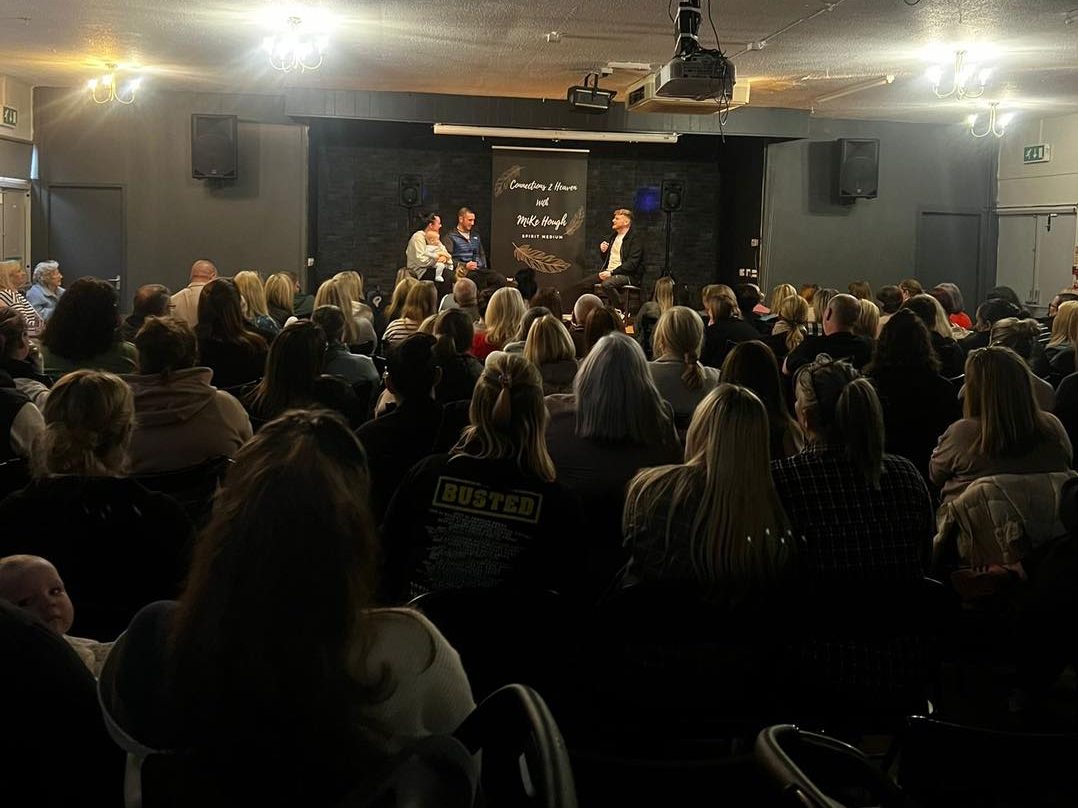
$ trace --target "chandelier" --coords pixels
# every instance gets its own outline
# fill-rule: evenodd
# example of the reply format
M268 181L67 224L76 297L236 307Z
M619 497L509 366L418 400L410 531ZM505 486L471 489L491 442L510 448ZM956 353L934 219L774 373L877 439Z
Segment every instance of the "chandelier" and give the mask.
M262 48L269 56L270 63L273 68L286 73L297 70L301 72L318 69L323 63L324 53L328 47L328 35L304 35L301 31L304 22L299 16L289 16L286 21L286 30L281 34L267 37L263 40Z
M976 63L967 63L968 52L964 50L957 50L954 55L953 71L950 88L946 91L941 91L941 85L944 74L944 68L937 65L930 68L926 74L933 84L933 90L937 98L944 99L953 97L958 100L979 98L984 94L987 82L991 74L991 68L980 68Z
M1013 120L1014 114L1010 113L998 114L999 103L995 102L989 105L986 128L982 131L978 131L977 125L980 117L978 114L972 114L967 117L967 124L971 135L976 138L983 138L992 135L1000 139L1004 136L1007 125Z
M141 79L137 77L130 79L121 85L116 73L118 65L112 64L107 64L108 73L100 77L91 79L86 83L86 88L92 100L98 104L105 104L115 102L126 105L133 103L141 83Z

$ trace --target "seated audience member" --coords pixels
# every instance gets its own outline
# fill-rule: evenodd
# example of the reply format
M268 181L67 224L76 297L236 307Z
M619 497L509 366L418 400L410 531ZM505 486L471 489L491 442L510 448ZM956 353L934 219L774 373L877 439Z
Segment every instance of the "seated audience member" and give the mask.
M251 270L238 272L234 278L234 282L243 302L247 322L257 331L263 334L268 342L278 333L281 327L274 318L270 315L263 282L258 273Z
M434 324L433 334L437 340L434 349L435 359L441 371L441 377L435 389L435 400L442 405L459 401L470 401L476 383L483 369L483 364L470 353L474 335L473 322L465 311L458 309L449 309L439 314Z
M704 301L708 321L704 333L704 343L701 353L701 363L711 368L721 368L726 356L733 344L750 340L760 339L761 335L753 326L743 320L737 299L729 285L715 284Z
M49 377L39 372L33 361L33 347L27 333L25 320L18 310L0 303L0 379L5 374L9 377L15 389L24 395L41 410L53 381Z
M345 804L345 794L370 783L371 771L386 771L392 754L423 736L452 734L475 705L457 653L427 619L412 609L373 609L379 542L367 508L367 476L363 449L341 420L328 412L290 412L267 425L238 455L219 495L211 522L201 534L180 602L156 603L143 610L113 650L109 664L115 681L126 684L126 721L161 748L187 750L199 763L199 772L228 803L272 806Z
M887 285L880 288L876 296L876 300L879 301L880 315L879 330L881 330L888 320L900 307L903 300L902 290L898 287L893 285Z
M190 281L189 285L172 296L172 315L187 322L192 328L196 328L199 322L199 312L200 300L204 286L217 278L219 274L216 267L211 261L200 259L193 263L190 272Z
M975 319L971 333L959 342L962 348L966 352L979 348L987 347L990 343L992 326L998 321L1007 318L1017 318L1021 313L1020 308L1003 299L995 298L990 298L978 307Z
M554 286L546 286L538 289L535 295L532 296L529 302L529 306L546 308L556 317L560 320L563 320L564 311L562 297L560 290Z
M617 310L608 305L590 312L584 326L584 343L586 352L590 352L599 339L611 333L624 333L624 323Z
M425 591L505 585L556 588L568 562L563 539L567 526L578 524L577 504L559 482L545 442L547 417L538 370L521 356L497 352L491 356L476 386L469 414L471 424L448 455L435 455L417 464L404 478L390 504L383 525L388 593L400 597Z
M763 305L763 295L757 284L747 283L742 283L734 286L733 291L736 298L742 321L754 328L758 336L770 333L771 321L763 319L763 315L769 314L767 307Z
M315 308L323 306L335 306L343 317L343 327L341 342L346 349L356 354L373 355L379 344L379 339L374 327L372 318L356 312L348 281L335 277L320 284L315 297Z
M133 396L127 384L115 375L80 369L64 376L50 392L44 411L46 430L34 452L35 481L0 502L0 555L29 554L47 558L64 572L71 598L81 605L73 627L76 635L109 641L122 631L142 604L173 596L185 570L185 551L192 527L182 508L170 497L149 491L122 473L134 420Z
M687 429L695 409L708 393L719 384L720 374L718 369L701 365L698 358L703 342L703 325L698 315L689 307L674 306L661 316L655 332L654 347L656 359L648 364L651 376L661 396L672 408L676 425L680 430Z
M921 283L917 280L912 278L901 280L898 285L903 297L903 302L917 295L923 294L924 290Z
M747 597L761 595L777 587L795 549L793 537L770 476L769 421L762 402L748 389L724 383L709 393L697 408L688 431L684 463L642 470L629 483L623 520L623 532L630 559L622 575L622 586L650 580L673 580L694 584L713 598L737 602Z
M861 309L861 313L853 329L854 334L868 339L874 341L878 333L880 317L879 310L875 303L868 299L864 298L859 301Z
M1033 362L1039 347L1040 325L1031 318L1019 319L1012 316L995 321L991 331L991 345L1011 348L1025 363L1030 372L1030 378L1038 407L1047 412L1052 412L1055 406L1055 392L1051 384L1033 373Z
M1005 286L995 286L986 295L986 300L1002 300L1010 303L1018 309L1024 311L1023 305L1017 294L1011 287Z
M929 333L920 318L909 309L902 309L891 316L880 333L872 360L864 370L879 397L885 428L885 451L909 459L927 482L930 456L939 438L950 425L961 417L961 407L954 384L939 374L940 364L932 345Z
M34 307L43 323L48 321L59 299L65 292L62 286L63 277L57 261L49 260L38 263L34 269L32 279L33 285L26 291L26 299Z
M930 293L938 299L944 307L947 314L949 322L967 331L973 327L970 317L964 310L964 299L958 286L952 283L939 283Z
M530 301L533 296L538 292L538 286L535 279L535 271L528 266L519 270L515 273L514 280L518 289L525 301Z
M860 300L867 300L871 301L873 297L872 289L868 282L862 280L860 281L854 281L848 284L848 294Z
M542 378L544 395L571 393L578 367L573 343L568 331L560 318L548 313L534 321L529 329L523 352L523 357L537 367Z
M502 350L508 353L513 353L522 354L525 346L526 340L532 324L537 320L551 313L548 309L539 307L533 307L526 310L520 322L519 328L513 340L505 345Z
M795 378L797 416L807 436L808 445L799 455L772 462L772 472L779 498L801 543L798 549L802 567L811 578L823 582L862 582L877 579L902 580L919 579L925 571L934 531L932 503L923 479L908 459L884 453L884 427L879 402L872 385L847 362L822 357L803 367Z
M793 376L801 366L812 363L820 354L826 354L833 359L846 359L856 370L862 367L870 360L872 353L872 342L869 338L855 334L854 329L861 315L860 301L851 295L839 294L830 299L822 320L823 336L808 338L786 357L783 367L784 373Z
M165 317L170 315L172 309L171 296L168 288L159 284L150 284L139 287L133 299L133 312L120 323L120 335L124 341L134 344L136 335L141 328L147 317Z
M295 316L293 305L294 301L293 284L290 276L285 273L275 273L266 280L264 287L267 303L267 311L276 324L279 330L285 326L289 319Z
M264 376L245 398L245 403L254 423L261 425L292 409L308 409L323 408L337 412L347 419L353 429L365 421L367 410L364 402L360 402L352 388L341 379L324 373L328 345L325 334L319 326L307 319L285 327L270 347Z
M350 385L367 382L377 389L380 379L380 375L373 361L369 356L351 353L344 340L347 319L341 309L335 305L318 305L311 314L311 321L322 329L328 342L323 370L326 374L340 378Z
M242 314L241 299L232 279L218 278L204 286L199 303L199 323L195 330L199 357L202 365L212 369L214 386L224 389L233 388L260 380L265 372L267 348L265 339L247 326Z
M809 306L800 295L790 295L777 303L773 310L776 314L771 334L763 338L763 342L769 347L778 361L782 361L805 340L807 331Z
M425 319L436 313L437 299L437 288L432 281L418 281L410 286L399 312L399 316L389 322L383 335L384 350L388 351L413 334L417 333L420 325ZM391 312L396 310L391 303ZM396 302L396 291L393 300Z
M793 285L786 283L781 283L774 287L768 296L766 305L772 315L776 314L782 301L791 296L798 296L797 290Z
M46 559L31 555L12 555L0 559L0 599L4 599L36 616L56 634L62 637L72 648L93 675L98 676L113 644L68 635L74 619L74 608L63 581L55 567Z
M675 290L675 280L669 276L665 276L658 279L655 284L652 299L643 304L634 319L634 326L635 335L650 362L654 358L652 343L653 333L660 317L675 304L674 294Z
M932 481L941 488L944 502L954 499L975 479L997 474L1019 474L1064 471L1071 467L1072 446L1063 426L1054 415L1041 411L1037 405L1028 368L1016 352L1004 347L989 347L969 354L965 370L964 417L946 430L931 457L930 474Z
M927 294L916 294L902 304L902 309L909 309L919 316L929 331L933 347L940 361L942 375L950 379L960 376L964 373L965 352L952 335L952 329L943 306L935 297Z
M1078 301L1065 301L1059 308L1051 327L1051 336L1043 351L1047 365L1047 376L1049 381L1056 384L1076 370L1075 347L1078 342Z
M96 278L84 277L75 281L60 300L41 338L44 373L57 378L78 369L93 369L121 374L135 372L137 365L137 353L134 346L120 338L116 291L110 283Z
M762 341L748 341L737 344L727 355L722 368L721 379L723 383L742 386L752 391L762 402L768 415L771 459L776 460L791 456L800 452L804 445L804 435L799 423L790 416L785 393L775 355Z
M356 433L366 452L370 471L371 506L374 517L380 520L400 482L415 464L432 454L442 419L442 405L435 400L434 393L442 375L436 359L436 342L430 335L418 334L407 338L388 353L386 385L395 398L396 406L361 426Z
M314 305L314 297L302 291L299 275L293 271L286 270L283 274L290 278L292 284L293 296L293 310L296 317L302 319L307 319L313 311Z
M373 321L373 310L366 302L363 276L356 270L344 270L333 275L333 279L343 282L345 291L352 303L352 313L357 316L363 317Z
M798 294L806 301L810 308L810 322L812 322L814 317L812 310L814 304L815 296L820 290L819 284L813 283L808 284L803 284Z
M24 267L18 260L0 260L0 305L4 305L15 309L22 314L26 322L27 332L31 338L37 338L41 333L44 326L44 322L34 307L23 294L21 290L26 285L27 277Z
M481 330L477 329L473 339L472 354L482 362L492 351L501 350L517 336L525 312L523 298L517 289L510 287L502 287L493 292L483 318L485 328Z
M232 457L252 435L251 422L237 398L212 386L212 370L198 365L197 344L194 334L185 321L169 317L163 318L149 317L135 339L140 358L140 374L124 376L134 395L135 425L128 448L128 472L135 474L155 473L186 468L217 457Z
M596 295L588 293L580 296L574 305L570 330L570 334L574 342L577 358L583 358L587 352L584 335L584 329L589 314L594 310L603 308L603 300Z
M18 390L13 379L4 371L0 369L0 462L22 458L28 460L32 458L35 450L35 445L46 428L41 412L25 393ZM21 319L21 314L16 313Z
M823 323L828 304L833 297L839 293L838 289L830 288L824 288L817 291L813 296L811 310L810 326L805 328L808 336L819 336L823 335Z
M456 308L468 315L473 326L480 320L477 297L478 293L475 282L469 278L461 278L454 282L452 295L444 297L439 309L443 311L450 308Z

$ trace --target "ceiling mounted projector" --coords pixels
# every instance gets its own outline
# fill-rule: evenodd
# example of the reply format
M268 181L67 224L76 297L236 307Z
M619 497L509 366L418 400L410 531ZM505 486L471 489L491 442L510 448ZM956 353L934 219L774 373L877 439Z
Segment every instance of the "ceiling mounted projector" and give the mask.
M569 88L567 92L567 101L573 110L590 113L604 113L609 110L617 91L600 89L598 85L599 73L592 73L586 76L583 85L576 85Z

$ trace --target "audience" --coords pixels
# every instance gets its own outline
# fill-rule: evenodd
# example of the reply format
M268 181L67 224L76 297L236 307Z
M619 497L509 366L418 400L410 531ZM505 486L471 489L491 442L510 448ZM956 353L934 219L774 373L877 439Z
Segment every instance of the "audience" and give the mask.
M922 320L929 332L933 347L940 362L942 375L950 379L961 376L964 371L965 353L952 334L952 328L943 307L934 296L921 293L912 296L902 304L902 308L911 310Z
M931 457L930 474L932 481L941 488L944 502L952 500L962 493L973 480L992 475L1065 471L1071 467L1072 445L1061 423L1054 415L1040 410L1035 399L1029 370L1021 358L1009 348L995 346L972 352L966 362L963 418L951 425L941 437Z
M123 377L132 390L135 413L135 425L128 448L128 472L136 474L158 473L190 467L214 458L233 456L252 435L252 427L246 412L236 398L212 386L212 369L198 365L197 343L193 332L186 322L175 318L149 317L135 338L140 360L139 374Z
M547 412L543 402L541 378L535 367L521 356L499 352L492 353L477 384L470 408L470 425L448 455L435 455L417 464L401 482L387 510L383 528L387 593L399 598L425 591L500 586L556 588L572 557L566 553L565 526L579 524L577 505L560 483L546 445Z
M769 462L769 424L765 407L749 389L724 383L709 393L696 410L687 434L684 463L642 470L629 483L622 527L630 558L622 575L622 586L650 580L674 580L697 585L714 600L734 601L775 591L795 549L789 525L772 483Z
M763 338L763 342L772 350L775 358L781 361L805 340L807 331L809 307L807 302L799 295L789 295L778 302L773 310L776 314L771 334Z
M733 290L742 321L754 328L758 335L765 335L769 332L770 320L765 321L762 317L770 312L763 304L763 294L757 285L752 283L742 283L736 285Z
M774 461L799 453L804 446L804 434L799 424L790 415L776 357L764 343L759 341L748 341L737 344L727 355L722 368L721 379L723 383L741 386L750 390L762 401L768 416L770 457Z
M155 600L174 596L185 569L185 554L192 527L182 508L168 496L151 492L123 474L134 421L134 400L129 386L116 375L80 369L64 376L51 390L44 409L46 429L34 451L35 480L0 503L0 556L23 554L45 557L64 573L71 598L81 606L71 629L79 636L111 641L122 631L139 608ZM70 293L61 298L61 307L71 297Z
M707 320L700 360L704 365L714 368L721 368L724 360L732 345L743 341L759 339L761 335L757 329L743 320L737 297L729 286L718 284L709 289L704 301Z
M400 317L404 309L407 298L412 289L419 285L419 281L405 270L405 275L398 278L393 290L390 302L385 311L385 316L389 322Z
M17 388L13 379L4 371L0 370L0 463L20 458L27 461L33 457L36 443L44 431L45 426L41 412L28 396ZM16 311L15 315L21 319L21 315ZM7 311L15 311L8 307Z
M529 329L523 352L523 356L539 370L542 380L544 395L562 394L571 393L578 368L572 339L562 320L551 313L547 313L534 321Z
M411 609L373 609L378 551L377 536L366 505L368 481L363 450L340 419L330 414L291 412L267 425L240 453L219 495L214 515L196 547L191 572L178 603L157 603L143 610L114 649L109 664L117 683L133 682L124 701L129 722L160 749L185 749L199 764L200 773L229 804L318 805L344 804L347 792L370 782L370 773L393 765L391 756L416 738L452 733L475 706L469 684L456 652L426 618Z
M1044 352L1048 367L1048 376L1050 381L1057 383L1076 371L1075 347L1078 342L1078 301L1065 301L1060 306L1052 323L1050 338Z
M902 291L898 286L890 285L886 285L880 288L876 296L876 300L879 301L880 315L879 329L883 329L882 328L893 314L898 311L904 299Z
M860 315L853 328L853 334L864 337L870 340L875 340L879 331L880 315L879 310L875 303L865 297L859 301L861 310Z
M259 381L265 372L268 349L265 339L247 326L242 314L241 299L233 281L226 278L219 278L203 285L198 308L198 324L195 328L199 357L202 365L211 369L215 386L226 390ZM75 292L75 283L69 293Z
M463 311L470 319L473 326L480 320L477 298L478 292L475 282L465 277L454 282L452 295L444 297L439 308L443 311L449 308L457 308Z
M245 397L244 402L255 425L261 425L292 409L323 408L338 412L355 428L365 421L366 403L359 400L350 386L341 379L324 373L328 345L326 335L318 325L308 320L301 320L284 328L270 347L263 378Z
M839 293L838 289L830 288L818 289L813 297L812 301L810 325L806 330L809 336L819 336L823 334L823 322L827 307L833 297Z
M821 355L827 354L830 358L848 360L857 370L867 364L871 357L873 344L870 338L853 333L862 313L862 308L859 300L851 295L839 294L831 298L824 313L822 322L823 336L809 337L787 356L783 365L783 372L792 376L804 365L812 363Z
M529 301L529 306L545 308L561 321L564 315L562 296L560 290L554 286L546 286L540 288L534 296Z
M437 304L437 288L433 281L417 281L410 285L404 301L399 310L399 317L390 321L382 337L385 350L391 349L413 334L417 333L421 323L436 312ZM397 300L395 291L394 302L390 308L390 314L396 312L395 304Z
M584 330L588 317L592 311L603 308L603 300L594 294L587 293L580 296L574 305L570 330L570 334L574 342L577 358L581 360L587 353L587 346L585 342Z
M287 270L283 273L290 279L292 285L293 301L293 310L297 318L306 319L310 317L314 307L314 300L313 296L302 291L299 274L293 271Z
M476 330L471 353L482 362L491 352L502 350L518 333L525 311L523 298L517 289L510 287L502 287L493 292L483 318L485 327Z
M27 333L26 322L21 313L16 309L0 303L0 379L5 387L13 386L20 393L25 396L39 409L43 408L52 380L40 371L35 362L35 351ZM12 385L6 384L9 378Z
M334 306L341 312L343 320L342 344L351 352L368 356L375 353L379 343L372 318L356 311L355 304L350 287L355 283L337 276L322 283L317 290L314 301L315 308L323 306ZM436 289L432 295L436 298Z
M898 285L903 297L903 302L917 295L923 294L924 290L921 283L917 280L912 278L908 278L901 281Z
M26 286L27 280L26 271L19 260L0 260L0 304L13 308L20 312L24 317L28 334L33 339L40 335L44 326L44 322L35 308L22 293L22 288Z
M326 337L327 345L323 369L326 374L340 378L348 384L353 386L363 383L368 383L376 388L380 380L380 375L372 359L367 355L351 353L344 340L345 331L348 320L342 310L336 305L317 305L311 316L311 321L321 328Z
M644 303L638 311L634 320L634 327L635 335L645 352L646 357L650 361L654 358L652 345L653 333L659 319L664 313L675 305L675 282L673 278L667 275L659 278L655 283L652 300Z
M885 427L885 451L909 459L927 482L930 457L940 435L961 416L961 407L954 384L940 375L940 364L927 329L919 317L910 309L901 309L891 316L881 331L872 360L864 369L879 398Z
M41 261L35 266L32 277L32 285L27 291L25 296L28 302L34 307L43 323L48 321L59 299L65 292L62 286L63 278L58 262L54 260Z
M483 364L470 353L474 337L474 326L470 315L462 309L447 309L439 314L434 324L433 333L436 339L434 350L435 359L441 371L441 377L435 389L435 399L441 406L453 402L470 401L477 381L483 369Z
M1038 353L1039 346L1040 326L1034 319L1026 318L1007 317L994 322L991 331L991 345L1010 348L1023 360L1030 372L1030 379L1037 404L1043 411L1052 412L1055 406L1055 391L1051 384L1036 375L1033 371L1034 360Z
M55 378L78 369L92 369L122 374L134 372L137 367L137 353L134 346L120 338L119 330L118 297L111 283L96 278L84 277L75 281L60 300L41 337L42 356L45 373Z
M263 334L270 341L279 331L281 327L274 318L270 315L263 282L258 273L254 271L249 270L237 273L234 278L234 282L242 300L246 316L246 321L257 331Z
M608 305L593 310L589 313L585 322L583 331L585 354L591 351L595 344L603 337L611 333L624 333L624 323L618 311Z
M969 316L964 310L964 299L958 286L952 283L940 283L931 292L942 304L948 316L948 321L962 329L967 331L973 327Z
M719 384L720 374L718 369L700 365L699 356L703 342L703 325L698 315L688 307L674 306L662 315L655 331L654 342L655 360L648 364L651 376L660 394L673 410L675 423L680 430L687 429L698 404Z
M290 318L294 317L294 285L290 276L285 273L275 273L266 280L264 287L267 303L267 311L277 326L279 330L285 326Z
M860 300L867 300L871 301L873 297L872 290L870 284L863 280L861 281L853 281L848 284L848 294Z
M199 323L201 300L203 288L218 277L217 267L210 261L201 258L193 263L190 272L190 284L172 296L172 315L187 322L192 328L196 328Z
M120 337L127 342L134 343L136 335L141 328L147 317L161 317L170 316L172 311L171 294L168 288L159 284L149 284L139 287L133 299L133 312L122 320L120 327Z
M534 322L544 316L551 314L550 310L543 307L533 307L526 310L520 322L520 326L513 340L505 345L502 350L508 353L515 353L519 354L523 353L527 337L531 327Z
M1007 318L1018 318L1021 314L1021 309L1007 300L1000 298L990 298L978 307L971 333L960 342L962 349L968 353L974 349L986 347L990 344L992 327L997 321Z

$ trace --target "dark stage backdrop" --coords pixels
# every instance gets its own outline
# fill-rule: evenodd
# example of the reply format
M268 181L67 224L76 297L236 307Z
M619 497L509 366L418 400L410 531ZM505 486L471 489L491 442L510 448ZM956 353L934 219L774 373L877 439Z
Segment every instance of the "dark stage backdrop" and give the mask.
M493 188L492 193L491 242L487 252L492 268L508 276L524 268L534 270L538 287L553 285L564 291L578 284L585 272L585 234L588 169L588 151L580 150L494 147L492 159Z

